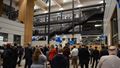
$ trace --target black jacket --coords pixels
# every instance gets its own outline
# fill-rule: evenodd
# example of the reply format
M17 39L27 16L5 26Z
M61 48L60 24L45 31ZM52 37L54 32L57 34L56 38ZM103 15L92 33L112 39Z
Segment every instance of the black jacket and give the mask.
M83 48L79 48L79 54L78 52L79 59L81 63L88 63L89 62L90 54L88 50L89 49Z
M93 58L95 59L99 59L100 55L99 56L99 51L97 50L93 50Z
M50 67L55 68L66 68L67 66L67 60L65 56L61 54L57 54L53 59L51 63L52 63L52 66Z

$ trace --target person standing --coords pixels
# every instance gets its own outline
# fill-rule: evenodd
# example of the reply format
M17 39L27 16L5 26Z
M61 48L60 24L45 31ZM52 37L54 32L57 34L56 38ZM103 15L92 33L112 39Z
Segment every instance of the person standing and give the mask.
M15 43L14 44L13 48L12 46L12 50L13 56L12 54L13 59L12 62L13 63L13 67L11 68L16 68L18 56L18 49L17 45L19 44Z
M120 60L118 56L117 55L117 47L115 46L109 46L109 51L108 49L109 55L105 56L102 56L98 64L97 68L120 68Z
M3 61L3 68L13 68L13 54L11 46L11 44L7 44L3 47L5 47L4 51L2 55Z
M74 68L78 68L77 60L78 56L78 48L75 47L77 46L73 46L73 48L71 52L72 61L73 67Z
M68 44L67 43L63 49L63 54L67 59L67 68L69 68L70 64L69 60L70 50L70 49Z
M22 46L18 46L18 58L19 58L18 62L18 66L21 66L21 62L24 50Z
M47 55L48 50L49 51L48 47L45 45L43 48L43 53L46 57Z
M52 63L51 67L52 66L51 68L67 68L67 58L63 55L62 50L63 49L58 49L58 54L53 58L51 62Z
M109 55L108 50L106 46L102 45L101 48L102 48L100 52L100 59L102 56Z
M93 60L93 50L94 50L91 45L89 49L90 55L90 64L92 64Z
M30 68L32 63L32 58L33 50L30 44L27 44L28 47L25 48L25 68Z
M49 52L48 58L49 60L51 66L52 64L51 62L52 60L56 54L57 52L56 48L54 48L54 45L51 45L51 48ZM52 68L52 66L50 67Z
M95 50L93 50L93 63L92 63L92 68L94 68L94 66L95 66L95 68L97 68L98 60L99 60L99 51L97 50L97 47L95 47ZM96 64L95 63L96 63ZM94 64L95 64L95 65Z
M118 44L118 51L117 55L120 59L120 44Z
M44 55L40 49L41 48L36 48L34 53L33 56L33 62L31 66L31 68L46 68L46 66L45 66L47 61L47 57Z
M90 57L90 54L87 48L85 48L85 45L82 45L80 49L79 47L79 54L78 52L79 60L80 63L79 63L81 67L82 68L84 68L84 64L85 66L85 68L88 68L89 61Z

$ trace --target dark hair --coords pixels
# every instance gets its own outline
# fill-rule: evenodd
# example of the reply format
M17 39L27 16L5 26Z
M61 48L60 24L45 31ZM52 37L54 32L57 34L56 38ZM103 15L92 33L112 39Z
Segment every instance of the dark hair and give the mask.
M58 49L58 53L62 53L64 51L62 49Z
M76 48L76 46L73 46L73 48Z
M104 47L106 46L101 46L102 49L106 48Z
M94 48L97 49L97 47Z
M118 44L118 48L120 48L120 44Z

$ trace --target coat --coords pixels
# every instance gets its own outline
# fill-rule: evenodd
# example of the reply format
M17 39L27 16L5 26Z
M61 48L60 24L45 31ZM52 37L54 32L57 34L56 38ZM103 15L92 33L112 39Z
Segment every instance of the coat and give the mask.
M120 59L115 55L108 55L110 56L105 56L101 57L101 58L98 64L97 68L120 68Z
M66 57L62 54L57 54L53 59L51 63L52 63L51 67L54 68L67 68L67 61Z
M80 63L89 63L90 54L88 50L89 49L83 48L79 48L79 53L78 54Z

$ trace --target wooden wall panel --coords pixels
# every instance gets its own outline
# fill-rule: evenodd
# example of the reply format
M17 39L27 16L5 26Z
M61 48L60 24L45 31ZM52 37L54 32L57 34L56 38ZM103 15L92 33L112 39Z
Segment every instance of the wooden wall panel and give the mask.
M33 22L34 8L34 0L24 0L21 5L19 9L19 20L23 22L25 27L24 30L24 45L28 44L26 43L31 43L32 39L32 32Z

